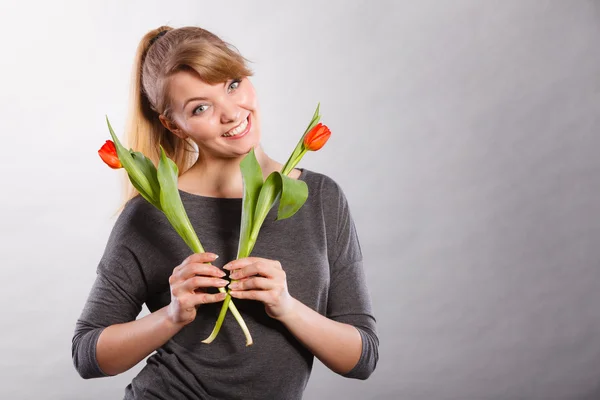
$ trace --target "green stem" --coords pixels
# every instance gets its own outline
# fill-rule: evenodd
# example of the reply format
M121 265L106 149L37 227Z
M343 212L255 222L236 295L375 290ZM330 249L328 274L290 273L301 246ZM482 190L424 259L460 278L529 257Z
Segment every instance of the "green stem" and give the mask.
M309 150L302 146L302 149L298 155L293 159L290 158L282 170L282 174L287 176L300 161L306 153Z
M217 336L223 323L228 307L242 328L246 338L246 346L252 345L253 341L249 331L244 321L239 312L231 300L230 289L219 288L219 291L223 293L227 293L214 328L209 337L201 342L206 343L211 343ZM237 258L243 258L248 256L254 246L255 240L250 239L246 245L240 248ZM237 280L232 280L231 283L237 282Z
M224 319L227 309L230 309L236 320L242 329L246 338L246 346L249 346L253 344L253 340L246 324L243 318L228 293L226 297L218 319L217 324L208 338L202 341L204 343L209 344L215 339L220 329L220 326ZM205 252L199 240L196 235L190 232L190 243L188 243L189 247L196 253L201 253ZM221 287L217 289L222 293L226 293L225 289Z
M297 147L292 153L282 169L282 174L287 175L293 168L293 163L295 159L297 159L296 155L297 155L300 150L299 151L300 142Z
M228 290L227 295L224 301L216 324L212 332L208 338L202 341L202 343L210 344L217 336L219 332L225 317L227 309L231 310L232 313L242 329L246 338L246 346L249 346L253 344L253 340L251 336L248 328L239 312L231 299L230 295ZM224 293L227 291L223 288L219 288L220 293Z
M216 323L212 332L208 338L202 341L204 343L211 343L217 336L223 323L228 308L230 309L238 321L246 336L246 345L248 346L253 343L248 329L239 313L231 300L230 289L226 289L227 294L225 298ZM320 118L319 111L319 104L311 121L306 130L282 169L281 173L287 176L299 162L308 150L304 145L304 136L316 125ZM239 246L238 250L237 259L243 258L249 256L256 242L260 228L270 209L268 209L260 215L253 225L248 242ZM220 292L225 292L225 289L219 288ZM237 280L232 280L231 283L237 282Z
M258 216L253 226L247 243L241 245L236 259L244 258L249 256L257 240L260 229L270 209L267 209ZM205 339L202 343L211 343L217 336L223 323L229 304L229 308L233 312L231 300L230 289L227 289L227 295L224 301L214 328L209 338ZM298 163L308 150L303 145L299 154L292 158L290 158L282 170L282 174L287 175ZM247 342L247 346L252 345L252 340L248 332L246 335ZM241 325L245 334L247 331L247 327L244 331L243 319ZM237 282L237 280L232 280L231 283ZM240 323L241 315L238 320ZM222 287L220 290L225 291Z

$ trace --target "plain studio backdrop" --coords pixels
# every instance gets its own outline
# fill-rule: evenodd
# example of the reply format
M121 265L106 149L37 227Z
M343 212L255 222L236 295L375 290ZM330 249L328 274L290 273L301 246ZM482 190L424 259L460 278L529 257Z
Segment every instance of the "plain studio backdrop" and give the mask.
M120 200L120 175L104 165L96 152L108 137L105 114L122 135L127 105L130 74L135 49L143 34L163 24L203 26L237 47L250 60L263 117L263 144L268 154L283 163L307 125L317 103L334 135L321 152L308 154L299 166L330 175L344 188L357 226L381 341L378 368L367 381L343 379L316 361L304 398L441 400L600 399L600 3L592 0L416 1L305 1L301 2L111 1L1 2L0 108L2 129L1 281L0 399L117 399L146 361L120 376L83 381L71 363L71 342L74 326L87 297Z

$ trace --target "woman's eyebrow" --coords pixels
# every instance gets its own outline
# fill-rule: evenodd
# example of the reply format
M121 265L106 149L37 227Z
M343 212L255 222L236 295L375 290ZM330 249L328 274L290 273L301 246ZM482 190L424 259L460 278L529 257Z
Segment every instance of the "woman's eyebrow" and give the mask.
M185 101L185 102L182 107L182 110L185 109L186 106L189 102L197 100L207 100L207 98L205 97L192 97Z
M189 102L197 100L208 100L208 98L204 97L192 97L185 101L182 107L182 110L185 109L186 106ZM223 83L223 86L226 86L228 82L229 81L227 81Z

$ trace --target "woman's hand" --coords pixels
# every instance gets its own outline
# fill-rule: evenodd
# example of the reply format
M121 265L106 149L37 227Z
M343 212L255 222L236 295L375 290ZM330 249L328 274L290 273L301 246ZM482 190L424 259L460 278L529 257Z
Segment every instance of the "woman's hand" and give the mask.
M168 316L170 321L175 324L187 325L196 318L196 305L218 302L225 299L226 293L209 294L205 292L207 287L225 287L229 282L221 278L227 275L216 267L208 263L215 260L218 256L212 253L196 253L186 258L179 266L175 267L172 274L169 278L171 297L171 302L168 307Z
M271 317L279 320L292 310L294 300L288 292L286 274L278 261L255 257L246 257L231 262L225 265L224 269L231 270L230 279L239 281L230 284L231 296L235 298L256 300L264 303L266 312Z

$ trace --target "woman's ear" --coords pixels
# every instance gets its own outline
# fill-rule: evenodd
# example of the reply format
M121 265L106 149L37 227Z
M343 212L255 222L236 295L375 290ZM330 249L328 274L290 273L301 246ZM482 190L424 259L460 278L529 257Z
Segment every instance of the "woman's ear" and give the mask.
M189 136L179 128L176 123L167 117L160 113L159 118L159 119L163 126L174 134L182 139L185 139Z

